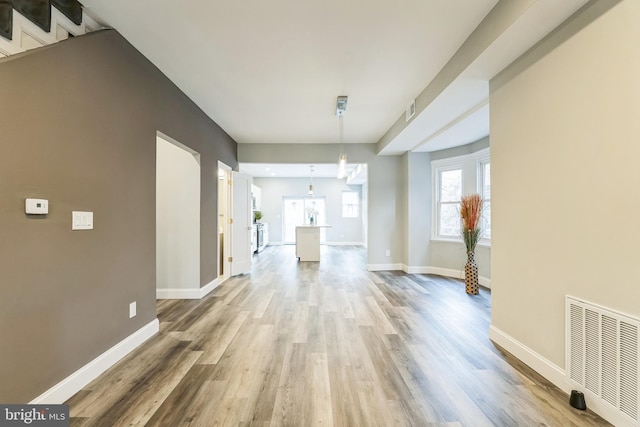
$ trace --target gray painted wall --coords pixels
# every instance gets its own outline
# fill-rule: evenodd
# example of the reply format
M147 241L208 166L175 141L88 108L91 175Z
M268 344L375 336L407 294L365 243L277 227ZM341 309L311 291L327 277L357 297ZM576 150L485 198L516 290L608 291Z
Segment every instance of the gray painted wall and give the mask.
M407 168L407 206L408 218L406 247L407 245L407 260L406 264L410 267L415 266L429 266L429 258L431 242L432 197L430 153L425 153L405 153Z
M375 154L375 144L348 144L346 148L350 163L368 163L368 263L374 265L390 265L399 268L403 265L411 267L437 267L452 270L463 270L466 259L464 243L431 241L432 193L431 184L431 160L473 153L489 146L489 138L484 138L471 144L431 153L409 153L402 156L379 156ZM327 144L309 144L299 145L277 144L238 144L238 161L253 163L330 163L335 161L342 146ZM476 251L476 259L481 277L491 279L491 248L479 246ZM388 258L384 253L387 249L392 253Z
M404 188L407 217L407 223L404 253L407 267L434 267L443 269L460 271L459 277L463 277L464 266L467 259L465 245L461 242L453 242L432 240L432 219L433 215L432 178L431 161L459 156L476 152L489 147L489 138L487 137L473 143L458 147L429 153L408 153L403 156L403 165L406 177ZM475 259L479 269L480 277L491 279L491 248L486 246L477 246Z
M436 151L430 153L430 161L437 160L470 154L477 152L490 147L490 139L488 136L472 143L460 146L442 150Z
M363 243L362 224L362 214L357 218L342 218L342 191L356 191L361 195L361 185L349 186L342 180L326 178L314 178L313 182L315 197L325 197L326 214L325 223L332 227L326 230L326 243L333 243L347 242L352 243ZM269 223L270 239L271 243L283 243L282 233L283 227L282 220L283 197L287 196L307 198L308 194L309 179L297 178L254 178L254 184L262 189L262 209L263 217L261 222Z
M467 260L466 249L463 243L434 240L431 242L427 265L450 270L460 270L460 277L464 277L464 266ZM491 142L488 136L475 142L461 146L448 149L431 152L428 162L429 197L431 197L431 161L438 160L475 153L489 147ZM478 245L475 252L475 260L478 267L480 277L488 279L491 279L491 247ZM431 230L431 224L429 224L429 233Z
M3 231L0 246L0 335L3 341L0 357L0 403L23 403L31 400L155 318L155 135L158 130L201 153L201 285L216 279L217 161L236 167L236 143L115 31L103 31L72 39L0 60L1 125L0 144L0 222ZM51 212L44 218L27 217L24 212L25 197L48 198ZM95 230L71 231L71 210L94 211ZM134 319L128 319L128 303L136 300L139 314Z

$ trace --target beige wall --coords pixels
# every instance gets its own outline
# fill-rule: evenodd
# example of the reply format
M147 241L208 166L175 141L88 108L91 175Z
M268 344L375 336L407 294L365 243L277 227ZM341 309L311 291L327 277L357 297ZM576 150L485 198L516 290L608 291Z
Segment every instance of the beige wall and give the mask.
M639 252L640 173L638 167L640 156L640 55L637 47L640 36L640 1L625 0L589 23L595 14L588 11L491 83L491 144L493 211L492 280L493 298L493 325L558 366L564 368L564 296L569 294L640 317L638 277L640 273ZM604 6L603 2L596 2L595 7ZM586 23L585 29L573 31Z

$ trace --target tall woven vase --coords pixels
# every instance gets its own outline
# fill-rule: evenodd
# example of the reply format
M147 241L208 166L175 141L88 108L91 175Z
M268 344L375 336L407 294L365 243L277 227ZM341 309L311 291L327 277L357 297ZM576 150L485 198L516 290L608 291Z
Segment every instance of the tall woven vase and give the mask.
M474 252L472 251L467 252L468 258L467 262L465 266L465 277L466 293L472 295L476 295L479 293L478 282L478 268L475 262L474 257Z

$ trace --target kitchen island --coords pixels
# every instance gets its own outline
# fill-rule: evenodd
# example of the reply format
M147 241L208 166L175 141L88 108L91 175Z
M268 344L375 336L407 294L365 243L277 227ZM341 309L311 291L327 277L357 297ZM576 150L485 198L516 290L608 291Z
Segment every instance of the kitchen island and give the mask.
M324 225L319 226L311 225L296 226L296 256L301 261L320 261L320 232L321 228L327 228L330 226Z

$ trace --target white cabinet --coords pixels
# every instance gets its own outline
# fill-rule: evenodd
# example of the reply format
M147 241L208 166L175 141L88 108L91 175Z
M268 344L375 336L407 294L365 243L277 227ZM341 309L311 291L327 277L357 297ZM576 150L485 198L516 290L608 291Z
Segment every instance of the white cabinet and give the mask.
M269 225L268 223L264 223L263 228L263 236L264 246L266 246L268 245L270 241L269 230Z
M251 253L254 253L257 249L257 226L254 224L252 224L251 243Z

